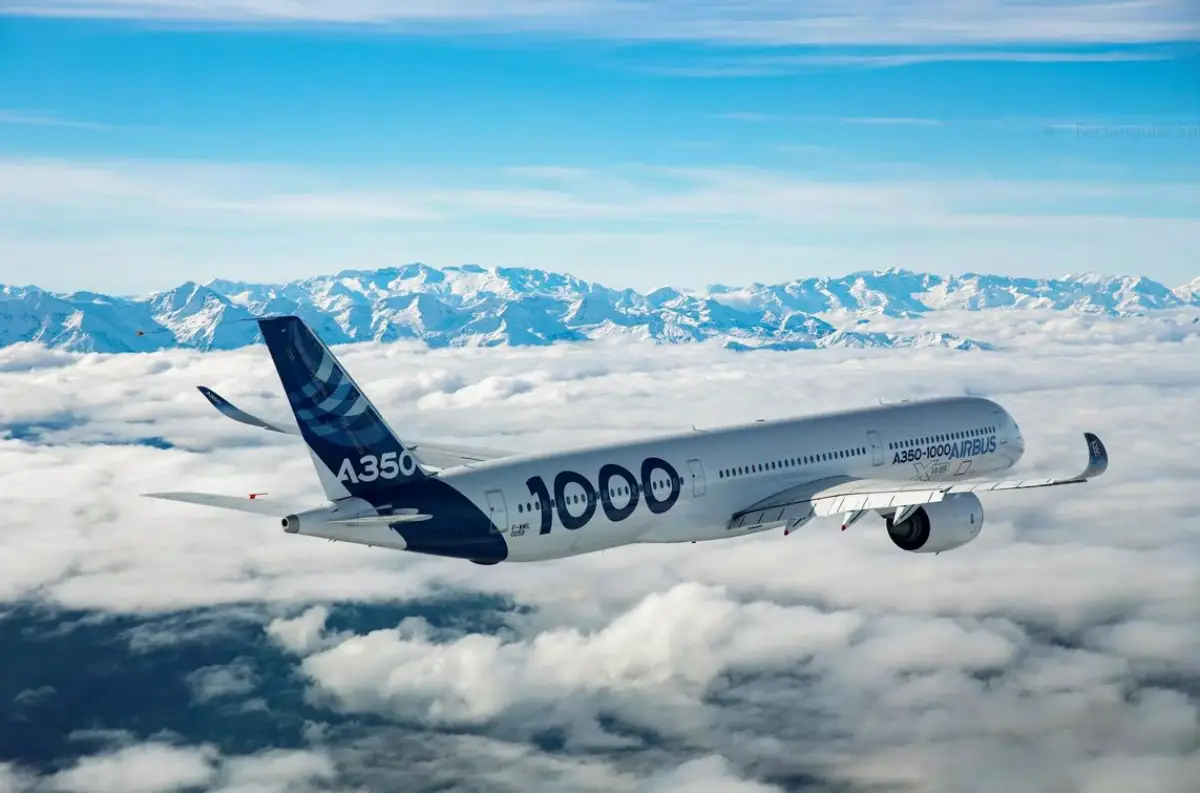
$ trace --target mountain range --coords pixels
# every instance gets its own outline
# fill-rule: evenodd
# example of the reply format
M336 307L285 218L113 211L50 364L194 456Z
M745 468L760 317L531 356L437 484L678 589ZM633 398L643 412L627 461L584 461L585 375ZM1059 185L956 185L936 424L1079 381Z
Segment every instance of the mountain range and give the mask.
M975 349L989 346L954 334L926 332L904 335L867 330L871 316L918 318L935 310L1018 310L1036 308L1119 316L1200 305L1200 277L1173 289L1141 276L1107 277L1090 274L1041 279L967 273L949 277L898 269L743 286L712 285L702 289L659 288L644 294L631 289L614 289L565 274L525 268L485 268L475 265L436 268L417 263L374 270L350 270L278 284L261 284L218 279L142 296L112 296L91 292L55 293L32 286L0 286L0 346L30 341L65 350L109 353L150 351L167 348L233 349L259 341L255 316L297 313L328 342L419 340L432 347L548 344L620 336L667 342L717 341L735 350L913 346Z

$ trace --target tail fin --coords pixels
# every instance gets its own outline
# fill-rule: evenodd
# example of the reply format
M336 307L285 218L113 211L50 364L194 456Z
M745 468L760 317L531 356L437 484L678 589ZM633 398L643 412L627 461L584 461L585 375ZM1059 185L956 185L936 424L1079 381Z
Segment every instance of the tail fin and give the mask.
M299 317L283 316L257 320L305 442L308 446L327 496L331 500L353 496L367 499L395 485L422 479L427 476L416 457L393 432L373 405L327 347Z

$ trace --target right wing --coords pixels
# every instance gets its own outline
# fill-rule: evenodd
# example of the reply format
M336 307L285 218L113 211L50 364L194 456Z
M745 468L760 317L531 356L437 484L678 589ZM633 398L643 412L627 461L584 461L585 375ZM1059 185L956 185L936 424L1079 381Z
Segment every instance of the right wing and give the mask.
M483 448L423 441L409 441L408 445L413 451L418 453L423 461L434 467L443 468L474 463L511 456L512 452ZM294 423L281 421L267 421L240 409L214 391L204 386L196 387L221 414L240 423L278 433L300 436L300 430Z
M1084 433L1088 448L1088 463L1082 472L1076 476L1060 478L983 481L970 482L898 481L836 477L823 479L786 489L734 513L727 525L731 529L745 529L768 524L836 515L854 516L867 510L893 510L941 501L949 494L1025 489L1081 483L1102 475L1107 469L1109 454L1096 434Z

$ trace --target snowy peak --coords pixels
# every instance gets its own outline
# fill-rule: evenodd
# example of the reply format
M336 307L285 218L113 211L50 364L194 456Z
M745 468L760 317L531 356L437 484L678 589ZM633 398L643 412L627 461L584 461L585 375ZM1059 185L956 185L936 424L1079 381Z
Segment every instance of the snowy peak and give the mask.
M1172 294L1179 300L1194 305L1200 305L1200 275L1198 277L1172 290Z
M548 344L620 336L675 343L717 341L732 349L812 349L828 347L937 347L968 350L987 346L955 335L921 332L909 337L870 330L871 316L919 318L929 312L950 309L973 311L1039 309L1124 315L1200 306L1200 277L1173 289L1145 277L1072 274L1054 280L971 273L947 277L896 268L744 286L714 284L698 290L665 285L644 294L631 289L614 289L567 274L517 267L486 268L473 264L442 268L415 263L372 270L349 270L273 285L218 279L202 284L190 281L170 290L141 297L110 296L84 291L57 295L32 286L0 286L0 346L28 340L79 351L114 352L146 351L176 346L227 350L259 341L255 316L297 313L330 343L412 340L434 347Z

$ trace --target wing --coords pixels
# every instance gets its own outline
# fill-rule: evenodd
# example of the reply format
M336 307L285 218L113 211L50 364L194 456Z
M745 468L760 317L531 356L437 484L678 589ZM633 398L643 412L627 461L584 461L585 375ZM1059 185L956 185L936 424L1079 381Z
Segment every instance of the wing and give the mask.
M444 468L475 463L510 456L512 452L442 443L421 441L409 441L410 448L419 455L422 461L436 468ZM219 412L232 420L258 428L289 435L300 436L300 430L294 423L281 421L267 421L240 409L214 391L204 386L196 387Z
M141 494L147 497L219 508L273 517L285 517L303 510L303 507L262 499L194 492L161 492Z
M729 529L745 529L767 524L835 515L853 515L872 509L879 510L900 509L943 500L948 494L1026 489L1081 483L1101 475L1107 470L1108 453L1099 437L1091 433L1084 433L1088 448L1088 463L1083 472L1073 477L1056 478L943 483L923 481L906 482L838 477L820 480L784 490L734 513L728 524Z

